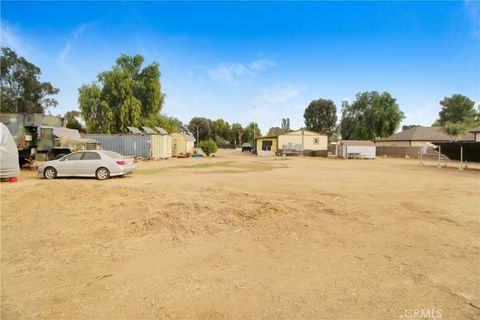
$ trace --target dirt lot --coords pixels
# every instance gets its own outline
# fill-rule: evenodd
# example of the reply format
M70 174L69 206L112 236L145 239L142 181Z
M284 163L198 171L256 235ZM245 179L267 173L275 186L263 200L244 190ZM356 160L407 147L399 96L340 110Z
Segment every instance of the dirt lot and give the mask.
M50 181L37 178L33 172L23 171L17 184L1 183L1 319L7 319L390 319L413 318L414 312L430 312L429 319L478 319L480 315L480 171L421 166L415 160L344 160L317 158L261 158L224 150L219 157L208 159L176 159L138 163L138 171L131 176L103 181L88 179L61 179Z

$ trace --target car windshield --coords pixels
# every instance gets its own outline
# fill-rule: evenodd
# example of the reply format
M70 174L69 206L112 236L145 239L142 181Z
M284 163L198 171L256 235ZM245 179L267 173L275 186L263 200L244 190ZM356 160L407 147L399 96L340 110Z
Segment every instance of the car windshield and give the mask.
M118 153L111 151L103 151L106 155L113 159L119 159L124 158L124 156Z

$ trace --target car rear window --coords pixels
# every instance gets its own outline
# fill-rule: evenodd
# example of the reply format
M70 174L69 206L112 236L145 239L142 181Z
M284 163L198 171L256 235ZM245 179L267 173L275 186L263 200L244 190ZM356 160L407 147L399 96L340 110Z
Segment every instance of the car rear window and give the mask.
M118 153L111 151L103 151L106 155L113 159L119 159L124 158L124 156Z

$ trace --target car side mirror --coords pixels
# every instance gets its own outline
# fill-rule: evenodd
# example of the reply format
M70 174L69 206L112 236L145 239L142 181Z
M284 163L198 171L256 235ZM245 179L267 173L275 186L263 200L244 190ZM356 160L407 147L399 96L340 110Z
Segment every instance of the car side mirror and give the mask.
M58 160L60 161L65 161L65 158L61 158L61 159Z

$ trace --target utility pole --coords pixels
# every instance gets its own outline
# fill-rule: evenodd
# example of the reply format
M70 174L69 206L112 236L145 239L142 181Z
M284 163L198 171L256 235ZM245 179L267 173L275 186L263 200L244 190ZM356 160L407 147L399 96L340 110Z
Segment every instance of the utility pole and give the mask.
M197 125L197 151L198 153L199 145L199 125Z
M256 140L255 142L256 136L256 129L255 116L254 119L253 123L254 125L253 130L254 128L253 133L253 149L255 153L256 151ZM253 106L253 109L256 110L256 106Z

